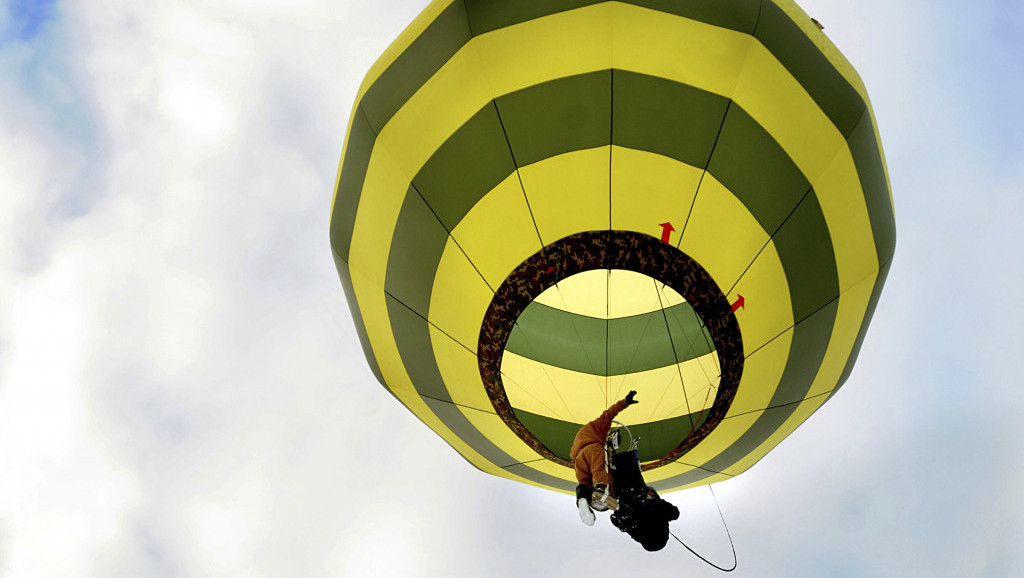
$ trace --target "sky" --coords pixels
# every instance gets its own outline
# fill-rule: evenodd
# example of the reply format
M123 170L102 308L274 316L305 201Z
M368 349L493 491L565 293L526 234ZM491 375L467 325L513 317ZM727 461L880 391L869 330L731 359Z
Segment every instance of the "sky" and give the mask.
M581 525L570 498L478 472L375 382L364 360L330 253L327 228L334 181L351 106L363 74L427 1L227 0L0 0L0 577L471 576L716 575L678 545L649 554L602 519L592 529ZM802 4L859 71L872 98L892 182L898 230L896 257L855 371L841 392L751 470L713 487L738 551L737 577L963 576L1001 578L1024 575L1024 400L1021 326L1024 230L1024 4L991 0L932 2L921 0L805 0ZM721 564L732 559L712 495L706 487L666 495L684 514L672 527L679 537Z

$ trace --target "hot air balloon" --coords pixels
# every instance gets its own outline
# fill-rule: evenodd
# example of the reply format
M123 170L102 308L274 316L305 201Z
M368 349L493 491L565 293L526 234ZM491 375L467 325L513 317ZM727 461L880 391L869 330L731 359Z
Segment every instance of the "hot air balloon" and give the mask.
M372 66L356 97L340 165L330 223L332 251L368 364L383 387L472 464L485 472L557 491L572 492L576 484L567 452L577 429L631 389L644 401L619 417L640 442L639 454L649 485L665 491L722 481L750 468L835 394L850 375L887 275L896 242L893 203L876 123L861 79L812 19L790 0L571 0L434 0Z

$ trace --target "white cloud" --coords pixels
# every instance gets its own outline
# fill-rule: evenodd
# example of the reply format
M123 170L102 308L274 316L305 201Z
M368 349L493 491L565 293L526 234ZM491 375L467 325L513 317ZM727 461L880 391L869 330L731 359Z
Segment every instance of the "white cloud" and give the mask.
M345 10L327 3L222 5L167 3L146 6L110 2L66 6L71 72L100 126L99 189L86 191L92 200L88 214L55 222L46 247L47 266L32 279L5 265L8 295L17 285L32 301L18 301L19 323L3 328L11 352L3 355L3 424L12 434L0 449L5 471L20 474L3 479L4 575L275 575L320 573L352 521L346 499L377 472L367 466L376 454L364 447L338 447L376 434L362 433L387 395L365 383L371 379L355 341L326 242L327 210L348 109L359 76L387 40L379 39L358 64L338 60L348 42L336 27ZM54 204L41 196L47 179L57 177L67 190L69 157L47 144L46 123L36 123L21 146L5 128L3 144L22 159L3 183L19 182L20 197L5 196L5 215L25 216ZM16 253L21 239L3 239L3 250ZM58 345L63 357L33 357ZM47 436L25 437L42 425L51 429ZM14 83L10 92L32 102Z
M53 262L47 272L20 284L14 294L9 334L13 337L11 346L4 353L3 385L0 389L0 460L4 465L0 479L0 509L7 541L3 562L9 575L62 576L93 572L97 554L118 549L124 531L120 520L137 506L141 494L140 479L110 446L109 432L95 417L96 399L83 378L89 364L91 309L96 287L82 281L88 276L89 257L81 252L71 251Z
M56 116L18 88L18 80L26 76L32 61L32 50L21 46L0 52L0 96L4 104L0 109L0 155L4 160L0 167L0 265L6 270L23 272L37 270L54 231L53 222L63 212L58 200L74 185L83 168L84 157L77 147L62 140L55 129ZM62 167L58 172L53 167Z
M0 566L6 576L204 576L359 575L372 566L389 575L551 575L699 570L701 564L679 549L649 555L603 520L592 530L579 524L569 498L478 473L374 382L362 357L327 247L327 211L351 101L366 69L425 2L155 2L101 1L62 5L60 55L30 45L0 48L0 159L0 237ZM1020 307L1006 296L1021 281L1019 168L971 169L993 151L964 110L965 94L949 94L948 65L932 56L949 27L922 1L889 5L879 0L852 8L824 2L806 3L866 79L885 138L901 229L896 264L854 376L841 393L755 468L716 488L740 555L740 568L752 575L878 575L886 571L1010 575L1024 564L1011 546L1021 541L1021 474L1012 469L1023 438L1016 418ZM721 562L730 555L707 492L699 490L670 496L684 509L678 533ZM29 85L21 81L26 62L43 54L50 66Z

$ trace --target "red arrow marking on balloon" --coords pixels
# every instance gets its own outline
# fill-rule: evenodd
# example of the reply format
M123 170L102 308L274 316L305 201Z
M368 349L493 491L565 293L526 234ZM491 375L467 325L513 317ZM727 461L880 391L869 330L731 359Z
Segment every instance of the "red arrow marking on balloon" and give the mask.
M661 240L666 243L670 242L671 233L675 230L669 221L660 225L663 229Z
M737 301L732 304L732 311L734 312L741 308L745 308L745 300L742 295L738 295Z

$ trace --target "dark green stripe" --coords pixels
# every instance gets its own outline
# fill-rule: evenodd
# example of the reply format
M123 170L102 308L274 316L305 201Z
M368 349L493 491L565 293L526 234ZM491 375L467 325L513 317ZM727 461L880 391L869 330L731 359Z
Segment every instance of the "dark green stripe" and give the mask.
M728 107L728 99L678 82L621 70L614 70L614 96L613 100L614 128L613 143L627 148L652 151L695 167L707 167L715 141Z
M465 0L473 33L477 35L556 13L601 3L605 0ZM756 23L761 0L690 0L683 2L676 0L635 0L628 3L681 16L725 28L747 33L751 33Z
M875 137L875 128L870 114L865 111L862 119L848 139L848 143L853 157L863 191L874 238L879 263L886 263L890 261L894 253L896 238L895 221L888 183L878 142Z
M413 180L413 184L448 229L452 230L481 197L481 191L490 191L516 170L497 111L492 103L480 110L448 138L445 142L428 160Z
M330 240L332 248L340 257L343 262L347 262L358 205L376 135L359 106L353 113L352 127L349 132L345 157L342 166L330 226Z
M414 189L410 188L406 195L397 221L399 225L393 238L386 275L385 290L418 313L427 317L433 280L448 238L448 232Z
M786 276L792 302L794 319L799 322L839 296L839 283L836 268L834 251L827 225L816 197L812 191L801 202L773 237Z
M515 415L523 425L529 431L546 447L556 455L570 462L569 453L575 436L582 424L573 423L537 415L523 410L514 409Z
M388 313L397 347L407 372L419 395L441 401L452 402L450 395L437 367L432 346L428 321L391 295L385 294Z
M368 119L378 132L411 97L422 86L471 39L468 20L462 2L456 1L446 8L394 61L367 90L359 104L365 108Z
M842 134L846 136L852 132L866 106L859 93L828 60L815 44L781 8L771 1L765 1L754 36L775 56L804 88Z
M726 115L718 141L708 167L709 172L739 198L768 234L773 235L810 188L810 184L775 139L739 106L733 103Z
M653 422L628 426L633 435L640 438L639 457L642 462L658 460L673 451L680 442L680 432L688 432L702 424L708 412L704 411ZM571 447L575 436L582 424L568 422L515 409L514 413L522 424L555 455L568 461ZM622 437L624 442L628 441L628 436L624 432Z
M579 150L608 144L611 131L611 93L612 83L611 70L604 70L546 82L497 98L496 104L517 166L525 166L567 151Z
M538 362L574 371L595 375L621 375L661 368L697 358L713 351L710 335L689 304L683 303L667 309L630 317L607 320L569 313L534 301L524 311L517 321L506 346L506 350ZM671 339L665 319L671 327Z
M834 301L794 327L793 339L786 365L778 387L766 409L740 438L719 454L695 470L661 481L657 487L668 488L701 481L734 465L755 450L781 427L799 406L799 401L805 398L824 358L838 306L838 301Z

